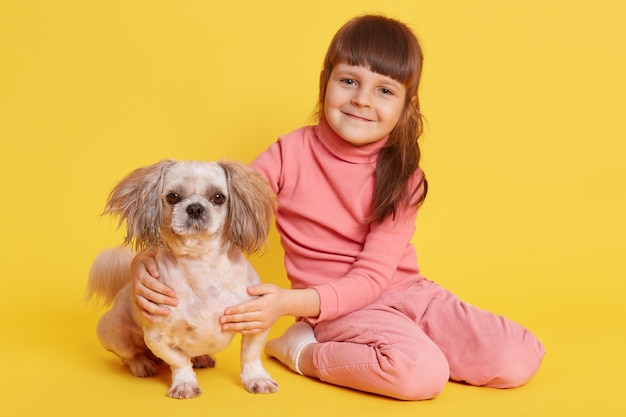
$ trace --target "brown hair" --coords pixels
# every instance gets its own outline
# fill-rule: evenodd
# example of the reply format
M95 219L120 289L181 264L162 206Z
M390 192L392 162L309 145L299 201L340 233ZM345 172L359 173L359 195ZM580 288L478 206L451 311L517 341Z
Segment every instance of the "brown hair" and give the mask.
M418 141L423 129L422 115L419 110L418 89L422 69L423 55L418 40L410 28L400 21L379 15L364 15L348 21L335 35L330 44L324 62L320 80L318 116L322 117L324 113L324 102L328 81L333 68L340 63L364 67L402 83L406 88L406 96L403 111L397 124L392 131L386 144L380 151L376 171L376 179L373 211L368 221L373 222L381 222L389 215L394 215L399 204L410 205L416 193L423 189L414 205L419 206L425 198L427 190L427 182L424 177L418 185L409 183L419 166L421 154Z

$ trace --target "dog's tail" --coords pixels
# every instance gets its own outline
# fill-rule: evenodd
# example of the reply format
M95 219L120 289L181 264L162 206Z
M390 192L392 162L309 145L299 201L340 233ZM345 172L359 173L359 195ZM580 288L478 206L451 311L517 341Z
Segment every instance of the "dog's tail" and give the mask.
M91 266L85 297L86 302L92 301L99 306L106 306L111 304L119 290L129 282L129 277L130 263L135 253L128 247L118 247L105 250L98 255Z

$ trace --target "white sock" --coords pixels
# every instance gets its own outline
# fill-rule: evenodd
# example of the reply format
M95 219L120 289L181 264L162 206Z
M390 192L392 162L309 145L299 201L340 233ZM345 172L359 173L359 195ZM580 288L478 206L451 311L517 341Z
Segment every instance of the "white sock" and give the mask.
M268 356L274 357L294 371L302 375L298 365L299 360L303 349L308 345L317 342L312 328L307 322L299 321L290 326L280 338L273 339L268 341L265 347L265 351Z

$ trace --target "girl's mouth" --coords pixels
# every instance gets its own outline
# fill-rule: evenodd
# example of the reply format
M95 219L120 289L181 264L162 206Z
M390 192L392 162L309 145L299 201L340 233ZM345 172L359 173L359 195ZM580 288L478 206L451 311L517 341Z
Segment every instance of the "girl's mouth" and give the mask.
M369 122L372 120L353 114L344 112L343 114L347 116L349 118L355 120L367 122Z

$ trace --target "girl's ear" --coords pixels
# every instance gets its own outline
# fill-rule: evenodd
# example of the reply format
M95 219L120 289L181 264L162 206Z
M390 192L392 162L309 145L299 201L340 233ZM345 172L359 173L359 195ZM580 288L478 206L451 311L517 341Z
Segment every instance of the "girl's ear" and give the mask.
M168 168L176 162L172 160L164 160L155 164L137 169L129 174L113 189L108 198L104 213L119 216L119 228L125 220L127 231L124 244L133 246L138 250L142 250L148 247L158 245L160 238L159 232L161 209L160 197L163 177Z
M241 163L232 161L220 161L219 164L226 172L229 196L228 203L228 213L225 238L245 253L249 254L257 252L262 248L266 241L271 224L273 214L276 207L276 198L269 186L261 176L251 168Z

